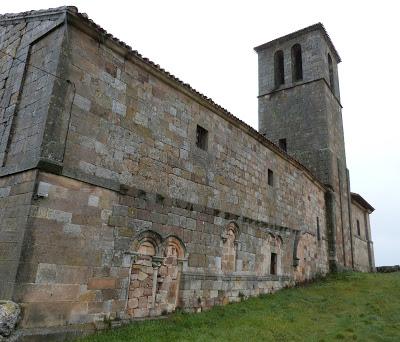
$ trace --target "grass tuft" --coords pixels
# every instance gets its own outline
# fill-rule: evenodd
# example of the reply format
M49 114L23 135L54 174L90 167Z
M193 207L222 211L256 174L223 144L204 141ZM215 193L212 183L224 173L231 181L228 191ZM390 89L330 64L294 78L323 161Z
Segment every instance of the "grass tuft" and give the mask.
M330 274L327 278L306 285L280 291L272 295L263 295L257 298L251 298L240 303L220 307L198 314L189 314L178 312L163 320L133 323L124 327L95 334L79 340L81 342L154 341L321 341L400 341L400 297L398 293L400 286L400 272L384 274L347 273Z

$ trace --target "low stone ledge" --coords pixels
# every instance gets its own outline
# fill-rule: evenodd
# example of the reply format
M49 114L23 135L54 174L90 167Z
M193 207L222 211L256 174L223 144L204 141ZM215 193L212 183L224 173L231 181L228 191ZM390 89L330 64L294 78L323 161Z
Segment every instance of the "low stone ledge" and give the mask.
M294 280L291 276L284 275L264 275L238 274L227 274L229 275L223 274L203 273L187 272L182 272L182 278L186 280L207 280L230 281L280 281L278 282Z
M137 318L132 318L120 320L109 320L111 321L104 320L91 323L67 325L50 327L32 328L19 329L13 338L4 340L4 342L31 342L54 341L72 341L77 338L93 334L100 331L117 328L121 327L125 325L148 320L160 320L168 318L169 314L164 316ZM0 342L3 342L1 338Z
M400 265L395 265L393 266L384 266L376 267L376 271L380 273L384 273L399 272L400 270Z

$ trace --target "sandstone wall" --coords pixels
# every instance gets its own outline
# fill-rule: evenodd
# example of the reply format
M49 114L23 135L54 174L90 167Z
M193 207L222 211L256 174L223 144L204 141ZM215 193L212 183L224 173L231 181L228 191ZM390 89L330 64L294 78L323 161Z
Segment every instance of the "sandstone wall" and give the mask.
M89 323L115 317L126 319L166 313L180 307L190 311L200 310L246 297L270 292L292 284L294 280L302 281L327 271L325 240L315 242L315 237L308 233L300 239L298 255L300 259L297 274L293 277L293 246L296 236L296 231L199 205L132 188L123 194L57 175L40 172L37 180L39 186L47 190L47 197L36 197L32 202L14 298L23 308L22 328ZM224 269L223 262L226 252L227 232L234 223L234 264L231 270ZM151 241L156 250L154 257L143 261L139 247L143 241ZM168 248L174 240L180 246L176 262L168 261ZM276 274L271 274L271 252L277 254ZM157 282L153 290L153 276Z
M53 100L51 96L53 92L55 82L59 81L55 75L57 71L62 39L65 33L62 26L64 19L58 15L51 15L42 17L30 17L23 21L10 17L0 16L0 63L1 67L0 74L0 176L28 169L37 166L41 158L46 158L50 156L44 154L45 149L44 136L45 127L48 122L48 112Z
M11 299L13 294L15 280L20 260L21 250L25 233L30 206L33 194L36 175L36 170L26 172L0 178L0 276L0 298L5 299Z
M32 184L29 214L22 239L24 244L12 297L23 307L23 328L89 323L115 317L126 319L158 315L172 311L177 307L196 311L257 294L270 292L328 271L324 188L306 171L285 155L266 146L259 137L246 131L246 127L222 114L197 96L189 93L134 56L125 57L113 43L100 42L97 33L83 32L71 24L67 33L54 29L42 51L48 51L53 42L59 49L59 59L53 62L62 80L46 84L45 92L51 99L47 107L39 156L39 169L51 169L52 173L37 170L36 187ZM195 145L197 124L208 131L208 148L204 150ZM273 185L268 185L268 169L273 171Z
M82 323L92 320L95 313L109 310L117 311L124 307L125 302L118 302L118 295L122 285L118 280L127 276L127 270L114 267L111 261L114 244L113 230L106 224L114 203L119 201L114 192L89 185L56 175L39 173L38 184L47 189L47 197L38 197L33 201L29 216L29 224L25 236L24 252L22 256L20 270L14 295L14 300L22 304L23 310L22 327L49 326Z
M70 78L77 86L64 165L64 173L91 180L102 179L111 185L120 183L194 203L297 229L316 231L316 217L320 217L321 227L325 227L323 190L300 170L276 153L261 144L248 134L188 96L157 78L143 68L123 58L88 36L72 28L70 32L71 50ZM197 124L208 130L208 151L196 147L196 128ZM267 169L274 171L274 186L267 185Z
M359 205L352 201L352 216L354 248L354 266L356 270L366 272L374 271L373 246L370 234L369 215L367 211ZM360 227L360 234L358 234L357 225L357 220Z

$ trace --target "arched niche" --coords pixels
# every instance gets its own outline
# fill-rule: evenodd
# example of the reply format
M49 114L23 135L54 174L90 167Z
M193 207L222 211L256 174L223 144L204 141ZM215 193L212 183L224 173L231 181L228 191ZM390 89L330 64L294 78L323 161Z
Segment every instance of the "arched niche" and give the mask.
M127 313L132 317L136 318L156 315L160 315L164 312L172 312L176 309L179 299L179 288L182 269L186 254L186 249L184 243L176 236L171 235L164 238L159 234L150 230L146 230L137 235L132 244L132 251L133 256L132 260L127 302Z
M132 244L132 251L137 254L141 255L156 256L161 254L162 237L156 232L150 230L146 230L138 234L135 238Z
M176 257L179 259L184 259L186 254L186 248L182 240L174 235L169 235L165 240L163 244L164 246L164 255L165 257L169 257L171 256Z
M140 243L138 249L138 254L150 256L152 256L156 255L156 248L153 243L152 241L145 240Z
M271 233L269 233L269 240L268 238L269 250L270 254L267 258L267 266L266 268L269 274L274 275L280 275L282 272L281 265L282 261L283 249L283 240L281 236L277 234L276 235Z
M238 225L234 222L230 222L226 227L222 235L222 253L221 268L224 273L231 273L236 271L236 267L238 246L238 240L240 232Z
M278 248L282 248L283 246L283 240L281 236L279 235L277 235L275 239L276 241L276 245Z

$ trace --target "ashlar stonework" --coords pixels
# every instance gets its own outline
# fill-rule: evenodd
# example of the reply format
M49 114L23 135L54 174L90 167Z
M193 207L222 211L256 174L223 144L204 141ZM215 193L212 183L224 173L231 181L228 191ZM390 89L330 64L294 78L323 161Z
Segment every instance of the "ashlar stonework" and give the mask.
M22 311L19 333L27 335L78 334L121 321L164 315L179 309L194 312L274 291L335 271L352 269L369 272L375 270L369 215L374 209L359 195L350 191L350 179L346 161L337 66L340 58L322 24L316 24L257 47L259 62L259 132L108 33L72 6L0 16L0 299L17 302Z

